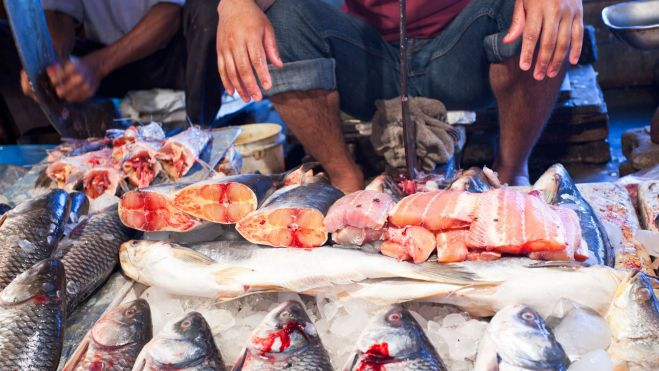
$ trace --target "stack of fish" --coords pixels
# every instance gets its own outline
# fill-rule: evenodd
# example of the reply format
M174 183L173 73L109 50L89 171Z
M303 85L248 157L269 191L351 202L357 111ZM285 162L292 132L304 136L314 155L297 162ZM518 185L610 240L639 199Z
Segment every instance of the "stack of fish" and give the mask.
M153 183L159 173L164 170L169 178L175 180L187 174L211 139L210 132L193 126L170 138L165 138L165 134L159 124L152 123L144 126L132 126L124 131L111 130L109 135L113 137L112 141L100 142L106 145L111 143L112 149L107 147L73 156L51 155L52 161L46 170L46 175L61 188L72 189L81 184L89 198L95 199L103 195L115 195L120 185L125 179L136 188L146 187Z
M105 282L117 263L119 245L133 236L132 231L120 222L115 207L85 217L89 204L85 196L79 193L69 194L60 188L18 205L4 214L0 223L0 323L0 369L20 369L53 370L57 368L63 340L63 323L67 316L98 287Z

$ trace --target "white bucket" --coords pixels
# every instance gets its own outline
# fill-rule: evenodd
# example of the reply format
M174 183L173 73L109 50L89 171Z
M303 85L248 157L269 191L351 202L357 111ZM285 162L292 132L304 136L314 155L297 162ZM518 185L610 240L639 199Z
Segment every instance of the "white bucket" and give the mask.
M283 145L285 138L280 125L267 123L240 125L242 131L235 143L234 146L238 152L242 157L242 173L253 173L258 171L263 174L275 174L284 172L285 168L284 152Z

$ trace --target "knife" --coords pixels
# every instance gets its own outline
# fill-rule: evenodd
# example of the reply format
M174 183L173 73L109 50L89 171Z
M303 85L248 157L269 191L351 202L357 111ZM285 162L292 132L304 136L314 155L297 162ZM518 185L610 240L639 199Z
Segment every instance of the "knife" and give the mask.
M400 0L400 91L402 111L403 131L407 175L410 180L416 179L417 171L416 140L416 126L415 122L411 120L409 108L408 85L408 44L406 28L407 21L406 16L406 0Z
M34 90L37 102L57 132L64 137L75 137L78 130L74 130L74 120L80 116L76 109L62 101L56 94L46 73L46 68L51 65L59 63L59 58L54 48L48 29L44 13L40 0L5 0L4 4L11 27L17 50L24 68Z

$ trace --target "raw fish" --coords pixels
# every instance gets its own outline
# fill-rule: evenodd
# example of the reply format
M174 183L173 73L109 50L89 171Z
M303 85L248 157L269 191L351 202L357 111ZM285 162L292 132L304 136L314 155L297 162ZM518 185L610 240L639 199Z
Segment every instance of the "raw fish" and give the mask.
M393 198L387 194L374 191L365 190L355 192L342 197L331 206L325 217L324 222L325 229L332 234L333 241L339 244L358 245L382 239L389 211L395 204Z
M61 188L66 187L72 188L77 182L81 180L86 170L100 166L116 166L111 156L112 152L108 147L94 152L89 152L79 156L71 157L65 157L50 164L46 169L47 176Z
M174 179L178 179L187 174L199 157L201 153L211 139L211 134L207 131L195 126L191 127L176 135L165 140L164 144L157 152L156 157L160 162L163 168L170 178Z
M460 191L436 191L434 192L417 193L406 197L402 200L390 211L389 222L393 226L402 228L408 226L420 226L432 231L442 231L452 229L461 229L469 226L473 220L473 214L478 200L480 196L476 194Z
M83 180L83 185L86 195L91 199L95 199L105 194L112 196L116 194L120 182L123 178L123 174L118 170L112 167L100 166L88 170L84 173Z
M451 184L448 189L454 190L465 191L475 193L482 193L494 188L501 188L501 184L497 176L497 174L490 169L486 167L482 169L474 167L473 167L461 172Z
M138 142L126 145L125 152L122 157L121 166L131 185L140 188L148 187L153 182L157 175L162 169L161 165L156 159L156 154L160 145L147 142Z
M426 261L435 249L436 245L435 235L423 227L415 226L407 226L409 227L399 228L389 227L386 232L385 239L380 248L380 252L384 255L392 257L400 260L411 261L416 264L421 263Z
M457 229L436 233L437 259L438 263L448 263L459 262L467 260L469 252L467 248L466 241L468 229Z
M559 217L564 227L566 246L563 250L553 251L544 251L532 252L528 255L531 259L538 260L570 260L587 261L589 254L587 247L581 245L586 243L582 241L582 235L578 216L573 210L565 207L552 207Z
M327 233L323 224L324 217L331 205L344 194L327 183L312 183L308 184L287 186L278 190L269 197L258 210L248 215L238 222L236 229L244 238L253 243L261 244L278 247L317 247L323 245L327 240Z

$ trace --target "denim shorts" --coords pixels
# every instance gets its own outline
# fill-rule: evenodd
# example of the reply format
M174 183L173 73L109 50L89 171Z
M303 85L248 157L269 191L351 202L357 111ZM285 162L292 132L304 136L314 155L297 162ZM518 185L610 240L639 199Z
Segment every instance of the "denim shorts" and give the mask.
M277 0L266 12L275 30L278 47L285 66L279 70L270 65L273 87L263 93L267 96L290 91L302 91L314 89L339 90L341 110L360 119L369 120L375 112L374 102L379 99L390 99L399 95L399 44L385 41L375 29L367 23L319 0ZM486 107L494 101L488 75L490 63L498 63L519 54L521 40L507 45L502 42L511 22L514 0L472 0L462 12L434 39L409 39L409 94L441 100L451 110L474 110Z

